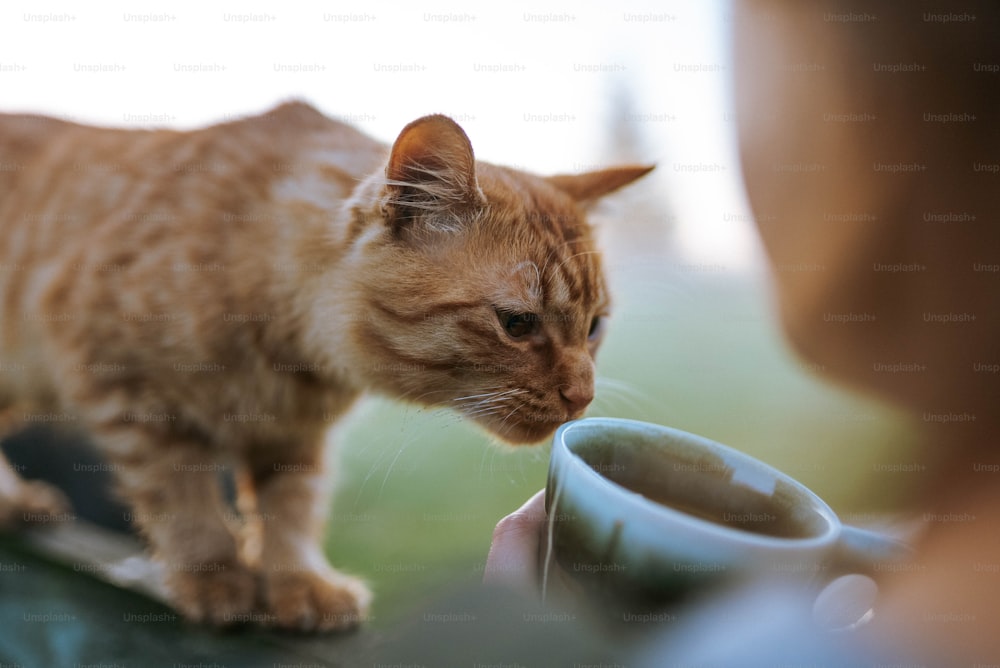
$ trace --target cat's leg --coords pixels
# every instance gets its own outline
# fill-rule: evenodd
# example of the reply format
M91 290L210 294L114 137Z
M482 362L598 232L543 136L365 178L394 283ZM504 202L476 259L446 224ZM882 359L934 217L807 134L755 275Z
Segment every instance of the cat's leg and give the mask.
M228 466L217 458L201 443L186 441L136 426L118 425L94 429L97 440L115 468L119 491L131 508L131 518L151 546L154 558L162 569L167 594L175 607L189 619L223 625L252 621L257 592L257 577L241 558L238 541L227 521L227 505L222 496L219 474Z
M72 517L71 506L65 495L57 488L43 481L22 479L13 468L4 455L0 452L0 529L8 529L21 524L45 524L55 521L61 521Z
M260 571L264 581L264 594L267 610L278 626L303 630L336 630L356 626L366 615L371 596L365 585L359 580L336 571L328 562L322 548L322 537L332 484L324 471L322 449L316 448L300 453L282 453L282 458L254 462L258 507L263 527Z
M45 523L70 517L71 506L65 495L57 488L45 482L24 480L14 469L1 451L0 454L0 529L6 529L25 523ZM7 436L17 432L23 425L20 416L21 411L19 406L10 406L0 410L0 442Z

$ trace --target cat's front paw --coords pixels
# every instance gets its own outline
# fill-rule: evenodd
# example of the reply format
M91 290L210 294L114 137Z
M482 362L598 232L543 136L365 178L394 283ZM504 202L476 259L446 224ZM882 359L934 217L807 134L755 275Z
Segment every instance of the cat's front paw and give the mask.
M0 528L11 528L21 524L47 524L75 519L70 502L64 493L54 486L42 481L33 480L29 481L19 481L13 492L0 489Z
M326 569L321 572L307 570L290 572L274 572L267 574L265 589L267 612L271 623L279 628L302 631L332 631L349 629L356 626L365 619L372 596L367 587L358 579L344 575L332 569Z
M183 568L168 572L165 583L169 595L175 608L191 621L210 623L217 626L228 626L259 621L259 616L254 614L257 589L257 578L253 573L239 563L207 563L187 565Z

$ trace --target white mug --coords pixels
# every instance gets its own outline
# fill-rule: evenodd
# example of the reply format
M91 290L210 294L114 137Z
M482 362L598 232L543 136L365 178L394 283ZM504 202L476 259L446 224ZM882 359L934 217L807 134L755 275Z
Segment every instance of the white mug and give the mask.
M554 436L546 491L547 537L543 550L545 580L555 562L579 585L607 598L653 605L675 601L720 583L759 576L820 584L838 573L872 573L880 562L899 560L909 552L901 542L877 533L845 525L822 499L796 480L750 456L700 436L656 424L613 418L586 418L564 424Z

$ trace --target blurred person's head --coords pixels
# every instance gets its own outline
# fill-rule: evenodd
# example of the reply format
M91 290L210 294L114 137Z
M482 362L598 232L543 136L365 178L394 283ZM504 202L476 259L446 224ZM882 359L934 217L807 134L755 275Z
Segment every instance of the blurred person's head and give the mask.
M976 571L976 565L994 568L1000 553L1000 488L982 464L996 461L992 450L1000 433L1000 183L1000 38L1000 4L974 0L959 7L932 2L738 0L734 50L736 100L743 170L749 199L774 270L783 325L793 345L826 375L890 399L913 412L935 459L921 478L924 531L911 568L882 577L878 615L868 638L891 639L915 656L944 656L950 665L997 658L1000 648L994 632L1000 588L996 573ZM962 611L961 623L940 622L942 611Z
M996 36L1000 5L980 1L953 11L940 3L748 0L738 3L735 40L735 85L743 169L749 198L774 272L784 327L793 345L827 375L894 399L916 413L923 426L951 429L959 441L974 442L997 427L996 392L1000 359L1000 113L1000 40Z

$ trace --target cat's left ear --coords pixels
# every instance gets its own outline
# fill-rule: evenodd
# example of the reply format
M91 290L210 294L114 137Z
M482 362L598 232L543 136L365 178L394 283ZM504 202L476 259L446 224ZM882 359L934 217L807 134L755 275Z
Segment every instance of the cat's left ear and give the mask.
M386 195L384 208L391 224L397 231L411 223L422 213L457 214L483 202L483 196L477 183L473 150L467 135L455 121L443 115L430 115L413 121L404 128L393 145L386 169Z
M656 165L630 166L618 167L580 174L549 176L546 180L560 190L568 194L579 203L586 205L594 202L600 198L629 184L652 171Z

